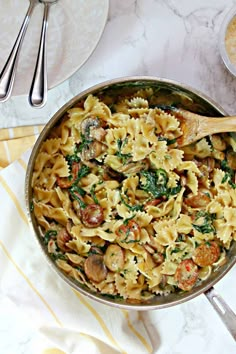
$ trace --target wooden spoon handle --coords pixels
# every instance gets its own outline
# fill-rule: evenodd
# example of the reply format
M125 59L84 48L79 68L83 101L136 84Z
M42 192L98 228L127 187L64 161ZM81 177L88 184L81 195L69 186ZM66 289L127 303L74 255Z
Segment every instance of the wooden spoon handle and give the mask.
M221 133L226 132L236 132L236 116L231 116L233 117L212 118L207 118L199 119L199 123L198 136L201 137L211 134Z

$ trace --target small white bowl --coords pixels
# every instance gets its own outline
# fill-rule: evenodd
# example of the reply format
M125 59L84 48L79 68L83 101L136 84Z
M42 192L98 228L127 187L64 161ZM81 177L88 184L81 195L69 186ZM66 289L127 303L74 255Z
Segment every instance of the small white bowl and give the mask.
M232 22L235 21L235 25L236 23L236 6L234 6L226 15L222 23L220 30L219 43L220 53L224 63L228 70L236 77L236 25L235 26L234 36L235 38L235 64L233 64L230 58L230 55L227 50L226 45L226 37L227 31L230 25L232 25Z

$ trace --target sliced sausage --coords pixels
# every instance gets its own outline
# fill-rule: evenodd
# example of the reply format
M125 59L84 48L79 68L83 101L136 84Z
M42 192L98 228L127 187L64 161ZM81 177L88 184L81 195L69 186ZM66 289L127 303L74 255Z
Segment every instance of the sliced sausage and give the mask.
M70 241L72 238L69 234L66 228L62 228L57 234L57 244L60 249L65 252L69 251L70 249L70 248L66 246L66 243Z
M119 271L119 270L123 269L124 265L124 253L122 249L119 245L112 244L110 245L109 245L105 253L104 258L104 262L108 269L112 271L113 272Z
M211 241L203 244L202 244L196 248L192 257L194 262L198 265L202 267L208 266L213 264L214 263L219 259L220 253L220 248L216 241Z
M185 291L188 291L192 289L192 288L195 284L198 278L198 266L190 259L186 259L181 262L178 266L176 270L174 278L177 283L177 286L181 289Z
M209 196L206 193L199 191L197 195L188 196L185 200L185 203L189 206L193 208L204 208L209 204L211 200Z
M79 163L75 162L73 162L71 169L71 176L67 177L57 177L57 183L59 187L64 188L68 188L72 186L72 185L75 181L78 175L79 170L80 166Z
M89 204L83 209L81 209L81 214L82 222L85 226L89 228L93 228L97 227L104 221L104 217L103 210L101 206L97 204Z
M86 276L91 280L98 283L102 281L106 278L108 272L106 267L104 263L104 260L102 255L94 254L92 255L90 255L86 260L84 264L84 268Z
M139 225L133 220L129 220L126 224L122 224L116 231L116 233L120 242L127 243L131 243L140 241L141 235L141 229Z

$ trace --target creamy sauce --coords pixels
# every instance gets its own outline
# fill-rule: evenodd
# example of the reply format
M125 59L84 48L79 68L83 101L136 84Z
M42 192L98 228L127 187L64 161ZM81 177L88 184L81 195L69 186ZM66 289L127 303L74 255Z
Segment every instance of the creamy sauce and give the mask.
M231 22L230 22L226 31L225 40L225 47L229 58L231 62L231 63L236 65L236 17L234 17Z

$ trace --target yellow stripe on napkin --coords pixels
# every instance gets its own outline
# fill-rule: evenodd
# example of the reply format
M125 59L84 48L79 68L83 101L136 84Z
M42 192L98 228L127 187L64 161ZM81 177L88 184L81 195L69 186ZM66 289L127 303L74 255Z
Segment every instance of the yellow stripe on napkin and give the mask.
M16 160L28 149L33 146L36 140L38 135L43 129L43 124L38 126L28 126L3 129L0 130L0 170L6 167L11 163Z

